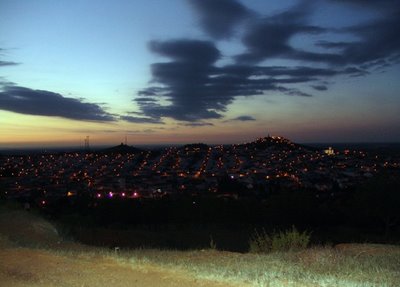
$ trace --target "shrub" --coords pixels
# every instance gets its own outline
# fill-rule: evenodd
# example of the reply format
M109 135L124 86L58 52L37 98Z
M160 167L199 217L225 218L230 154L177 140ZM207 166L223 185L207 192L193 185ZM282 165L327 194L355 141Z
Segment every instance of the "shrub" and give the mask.
M261 233L256 230L249 240L249 251L252 253L266 253L271 251L272 247L272 239L270 235L264 230L266 229L262 229Z
M214 240L212 236L210 236L210 240L209 247L211 250L217 250L217 246L215 241Z
M249 243L249 251L253 253L267 253L273 251L291 251L304 249L308 246L310 239L310 234L306 232L301 233L293 226L291 230L287 230L283 232L269 234L263 229L260 233L256 230L252 237L250 238Z
M288 230L284 232L280 232L276 234L273 235L272 244L272 250L275 251L302 250L301 249L306 249L308 245L310 240L310 234L305 231L302 233L300 232L293 226L291 230Z

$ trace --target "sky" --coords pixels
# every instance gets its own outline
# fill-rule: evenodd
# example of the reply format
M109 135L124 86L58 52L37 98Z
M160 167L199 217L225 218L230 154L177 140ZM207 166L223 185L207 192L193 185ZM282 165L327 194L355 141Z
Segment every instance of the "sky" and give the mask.
M156 144L179 144L201 142L212 144L244 142L271 134L283 136L297 142L400 142L400 2L396 0L240 0L120 0L108 1L86 0L0 0L0 148L21 147L82 146L89 135L91 145L115 145L126 140L131 145Z

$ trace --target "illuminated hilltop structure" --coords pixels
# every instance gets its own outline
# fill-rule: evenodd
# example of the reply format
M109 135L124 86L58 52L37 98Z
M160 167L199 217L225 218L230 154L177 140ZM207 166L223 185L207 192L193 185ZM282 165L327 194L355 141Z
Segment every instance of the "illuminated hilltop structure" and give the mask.
M332 147L328 147L330 148L324 150L324 153L330 156L336 155L335 154L335 152L333 148Z

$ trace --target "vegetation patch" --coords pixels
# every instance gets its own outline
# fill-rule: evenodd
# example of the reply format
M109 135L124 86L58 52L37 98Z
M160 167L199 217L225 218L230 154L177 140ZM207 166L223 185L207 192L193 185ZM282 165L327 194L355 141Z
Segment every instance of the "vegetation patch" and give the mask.
M299 232L293 225L292 229L280 232L269 234L263 228L260 232L256 230L252 236L249 241L249 251L252 253L265 253L279 251L292 251L305 249L309 245L310 239L310 235L307 231Z

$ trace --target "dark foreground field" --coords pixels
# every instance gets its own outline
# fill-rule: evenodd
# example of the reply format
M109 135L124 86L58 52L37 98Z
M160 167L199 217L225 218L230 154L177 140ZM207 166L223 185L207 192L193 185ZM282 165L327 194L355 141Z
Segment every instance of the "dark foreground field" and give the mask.
M338 244L334 246L316 246L297 251L271 252L266 254L219 251L211 243L210 248L184 251L160 249L127 249L92 247L62 238L54 226L36 213L6 208L0 210L0 281L3 286L213 286L339 286L344 287L367 286L400 286L400 247L393 245L371 244Z

